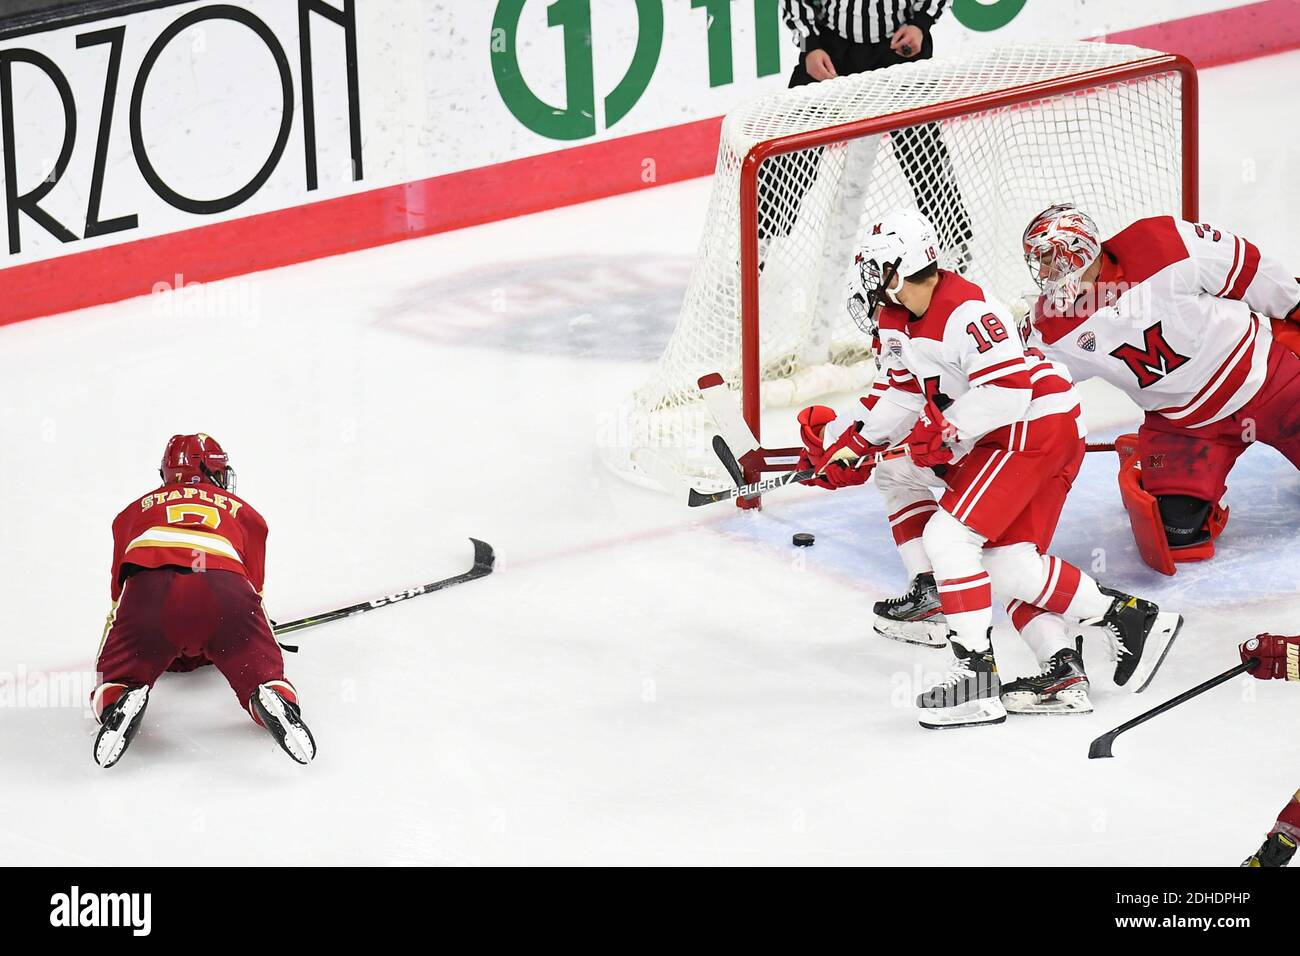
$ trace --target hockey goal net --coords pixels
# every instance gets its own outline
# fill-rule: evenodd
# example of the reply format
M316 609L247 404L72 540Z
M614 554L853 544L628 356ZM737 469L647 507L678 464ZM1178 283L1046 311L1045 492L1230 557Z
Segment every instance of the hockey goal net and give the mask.
M621 404L601 457L619 473L638 478L641 449L651 449L677 473L703 486L726 480L708 446L714 429L695 387L700 375L720 371L742 399L745 417L758 434L762 408L807 403L816 396L862 388L875 372L869 344L847 315L845 295L858 232L868 222L896 208L918 208L934 223L941 247L941 265L961 270L1005 303L1033 290L1021 253L1020 236L1031 216L1053 202L1073 201L1090 213L1106 233L1150 213L1196 218L1195 70L1185 58L1134 47L1091 42L999 46L952 58L918 62L765 95L725 117L705 229L677 325L651 377Z

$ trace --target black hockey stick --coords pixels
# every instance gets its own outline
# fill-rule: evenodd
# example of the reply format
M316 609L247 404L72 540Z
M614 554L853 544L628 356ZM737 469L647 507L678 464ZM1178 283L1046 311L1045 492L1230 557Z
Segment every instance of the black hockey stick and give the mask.
M742 497L749 498L791 484L817 477L819 469L811 469L792 471L734 488L715 492L701 492L693 488L688 490L688 504L691 508ZM876 463L908 455L906 446L899 446L860 458L843 460L841 463L849 467L857 467L869 457Z
M1217 676L1122 724L1092 741L1088 755L1089 759L1113 757L1112 745L1119 735L1146 721L1167 711L1257 666L1260 660L1252 658Z
M474 547L474 562L470 570L460 574L342 608L273 626L273 634L279 636L387 606L417 596L441 590L486 576L493 571L496 556L490 544L470 537ZM280 643L285 651L298 652L298 646Z

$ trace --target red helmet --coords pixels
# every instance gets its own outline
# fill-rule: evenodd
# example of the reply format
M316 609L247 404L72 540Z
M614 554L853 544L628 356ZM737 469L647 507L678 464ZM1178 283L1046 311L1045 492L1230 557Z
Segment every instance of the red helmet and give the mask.
M228 457L218 442L207 434L174 435L167 444L160 467L160 475L164 483L194 484L206 481L228 491L235 491L235 474L228 464Z

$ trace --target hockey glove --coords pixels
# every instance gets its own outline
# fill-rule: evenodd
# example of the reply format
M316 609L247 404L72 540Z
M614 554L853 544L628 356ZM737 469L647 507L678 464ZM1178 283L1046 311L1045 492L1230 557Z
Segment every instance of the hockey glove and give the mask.
M800 425L800 438L809 453L818 456L822 455L824 450L824 434L826 426L837 418L837 414L833 409L827 406L816 405L805 408L798 413L798 421Z
M911 432L905 441L912 461L918 466L929 467L947 464L953 460L954 452L947 444L957 440L957 428L944 418L932 401L928 401Z
M825 429L837 416L833 409L826 406L812 406L799 412L800 435L806 449L799 461L798 470L816 469L821 473L817 477L806 480L804 484L831 489L861 484L869 479L874 464L869 460L862 462L860 467L852 467L843 463L840 459L855 458L870 454L877 450L860 435L861 422L855 422L828 448L824 447Z
M1258 679L1282 679L1292 681L1300 681L1300 636L1281 636L1264 633L1239 645L1242 663L1256 657L1260 663L1248 672Z
M835 489L862 484L868 480L874 467L870 459L866 459L857 467L838 461L832 461L815 477L804 480L802 484L830 489ZM797 470L815 469L819 467L818 462L813 460L805 451L800 457Z

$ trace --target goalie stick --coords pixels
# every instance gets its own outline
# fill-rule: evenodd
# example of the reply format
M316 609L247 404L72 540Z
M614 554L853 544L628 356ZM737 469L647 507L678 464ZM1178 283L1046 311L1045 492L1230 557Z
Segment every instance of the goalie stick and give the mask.
M491 545L471 537L474 548L474 559L472 567L463 573L345 607L273 626L273 632L277 637L310 627L338 620L397 603L406 599L441 590L486 576L492 572L495 562L495 554ZM295 653L299 650L299 646L280 643L282 649Z
M714 371L699 378L697 384L706 408L717 426L721 438L732 451L739 450L738 461L745 474L758 475L767 472L790 472L803 449L798 447L767 449L762 447L744 418L740 407L721 374Z
M1112 748L1115 739L1122 733L1191 699L1257 666L1260 661L1256 658L1252 658L1217 676L1122 724L1092 741L1088 753L1089 759L1113 757Z

